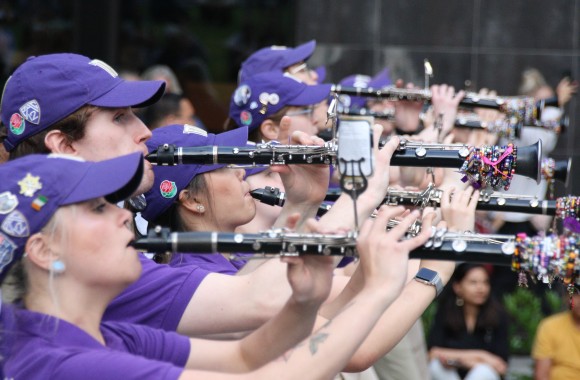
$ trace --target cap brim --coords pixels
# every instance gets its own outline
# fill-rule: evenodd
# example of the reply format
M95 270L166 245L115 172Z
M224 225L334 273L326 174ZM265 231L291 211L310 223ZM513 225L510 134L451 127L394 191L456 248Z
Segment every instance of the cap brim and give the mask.
M367 87L371 87L375 89L379 89L388 86L392 84L392 81L389 74L389 70L388 69L384 69L372 78Z
M155 103L163 96L166 85L164 81L122 81L107 93L89 102L89 104L100 107L116 108L135 107L144 107Z
M285 61L285 68L293 65L297 63L302 61L306 61L313 53L316 47L316 43L315 39L305 43L294 48L291 53L287 57Z
M332 84L320 84L318 85L309 85L305 86L302 92L301 92L295 97L287 102L287 105L296 106L304 106L313 105L319 103L324 100L327 99L330 94Z
M137 189L141 181L143 175L144 161L142 153L134 153L132 154L108 160L92 163L82 178L63 201L62 205L77 203L101 197L105 197L109 201L115 203L130 197Z

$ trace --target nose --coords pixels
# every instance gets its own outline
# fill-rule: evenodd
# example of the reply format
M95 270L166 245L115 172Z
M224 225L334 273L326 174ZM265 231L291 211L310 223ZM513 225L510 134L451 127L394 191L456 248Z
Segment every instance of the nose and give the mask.
M116 208L119 210L119 218L121 225L125 225L130 226L133 218L133 215L129 210L119 207Z
M137 119L136 140L137 144L143 144L148 140L151 138L152 134L151 130L138 118Z

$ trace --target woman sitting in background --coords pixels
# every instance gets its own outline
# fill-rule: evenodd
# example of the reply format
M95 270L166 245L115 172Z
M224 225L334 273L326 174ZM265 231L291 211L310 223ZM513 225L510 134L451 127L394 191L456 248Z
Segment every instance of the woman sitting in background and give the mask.
M442 295L428 341L429 348L430 370L433 380L460 379L498 379L506 373L508 356L508 323L507 316L500 303L490 296L489 274L483 265L473 264L461 264L456 269L446 290Z

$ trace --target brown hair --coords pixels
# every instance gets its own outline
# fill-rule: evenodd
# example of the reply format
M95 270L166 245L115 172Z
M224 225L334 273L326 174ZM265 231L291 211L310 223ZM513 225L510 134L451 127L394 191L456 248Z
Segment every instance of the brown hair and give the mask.
M285 106L273 114L267 116L266 120L270 120L276 124L279 125L282 119L286 114L291 106ZM258 143L263 141L264 137L261 132L260 125L249 132L248 140L254 142ZM227 118L224 124L224 130L226 131L238 128L240 126L231 118Z
M87 123L93 113L100 108L90 105L86 105L44 130L20 142L14 149L10 151L9 159L11 160L31 154L46 154L51 153L46 146L44 141L46 136L50 131L59 130L66 136L69 143L78 141L84 138ZM3 135L4 131L0 133L1 140Z

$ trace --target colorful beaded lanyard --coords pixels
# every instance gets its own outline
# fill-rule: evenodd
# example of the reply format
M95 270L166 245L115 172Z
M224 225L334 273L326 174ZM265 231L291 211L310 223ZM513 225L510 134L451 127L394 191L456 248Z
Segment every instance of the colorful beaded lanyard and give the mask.
M471 147L469 153L459 171L465 176L462 179L463 183L469 181L474 188L488 191L501 189L508 190L510 186L511 180L516 171L517 147L510 143L506 146L485 146L481 148Z
M567 230L574 233L580 233L580 221L578 220L580 215L580 197L572 196L568 196L566 197L560 197L556 199L556 209L555 218L563 221L563 227Z
M518 284L521 286L527 286L527 272L533 280L538 280L551 285L556 278L561 279L566 286L570 299L570 307L573 307L572 300L572 295L576 292L576 288L580 286L580 263L578 256L580 248L577 236L573 235L557 235L539 236L529 237L523 233L516 236L515 250L512 259L512 270L518 272Z

